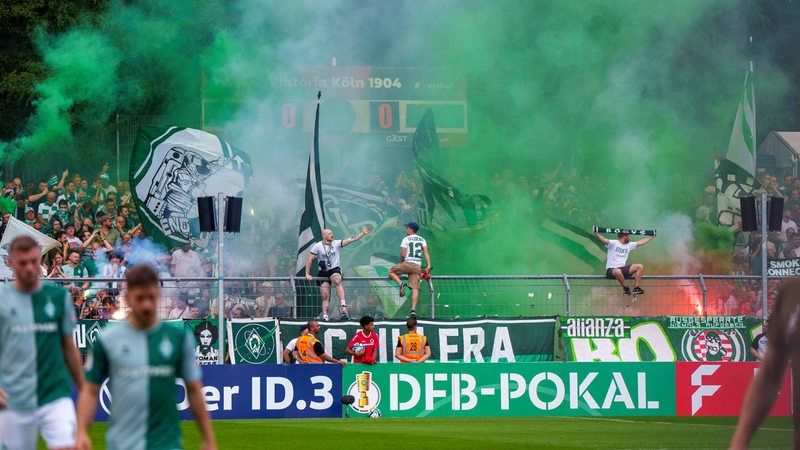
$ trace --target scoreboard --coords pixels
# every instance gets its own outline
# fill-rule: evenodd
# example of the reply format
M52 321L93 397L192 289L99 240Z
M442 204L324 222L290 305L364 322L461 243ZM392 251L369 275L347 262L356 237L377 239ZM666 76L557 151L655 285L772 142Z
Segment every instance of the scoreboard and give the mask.
M313 131L317 91L322 91L321 118L321 130L325 132L358 134L371 139L376 144L388 146L409 145L419 120L428 108L433 110L442 147L462 147L467 144L468 122L465 77L452 70L433 68L365 67L331 67L301 68L296 74L269 74L265 79L242 86L232 86L204 80L202 108L203 128L209 131L217 131L241 109L258 104L253 113L271 141L280 141L294 134Z

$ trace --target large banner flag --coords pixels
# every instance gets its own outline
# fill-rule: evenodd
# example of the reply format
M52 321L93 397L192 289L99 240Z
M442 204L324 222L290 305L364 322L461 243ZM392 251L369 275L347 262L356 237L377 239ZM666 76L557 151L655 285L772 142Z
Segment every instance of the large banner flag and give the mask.
M197 129L176 127L140 127L131 157L130 177L133 196L145 233L156 242L168 248L185 244L189 239L200 235L196 199L202 196L215 196L219 193L229 196L242 196L252 176L252 166L248 155L215 135Z
M217 343L219 339L218 320L196 319L189 320L184 320L184 328L188 333L194 337L195 341L194 353L195 363L199 365L214 365L218 363L219 353Z
M550 361L554 360L556 317L550 316L526 319L473 319L454 321L419 320L417 332L426 336L432 353L431 362L479 362L484 363ZM326 354L333 357L350 360L345 350L352 336L362 328L357 321L320 322L321 331L315 337L322 342ZM383 320L375 322L375 329L380 345L378 359L379 363L398 362L393 355L399 337L408 331L404 320ZM307 322L301 321L284 320L279 324L285 343L300 335L300 328Z
M461 192L443 178L437 174L428 161L439 150L439 143L432 110L428 109L423 116L415 132L412 147L413 154L423 183L423 197L424 206L420 213L419 223L447 231L457 229L479 227L483 219L490 213L491 201L486 195L470 195Z
M313 136L308 163L305 192L305 204L299 228L298 247L298 253L296 269L297 276L304 276L305 267L310 249L314 242L321 239L322 230L325 226L325 216L322 201L321 177L319 163L319 111L321 92L318 93Z
M739 228L738 222L741 216L740 197L751 196L762 184L750 173L730 160L726 159L717 159L715 165L715 183L717 198L717 224L735 230Z
M231 319L227 321L228 349L232 364L256 364L281 363L281 358L279 342L280 335L278 319Z
M556 246L560 249L568 251L574 259L569 263L574 269L591 273L595 271L605 263L607 249L594 235L585 229L560 219L550 218L543 221L538 232L543 246ZM541 251L546 251L546 247L542 247Z
M8 265L8 255L11 242L16 238L20 236L30 236L36 241L44 254L55 248L60 247L60 244L55 240L37 231L31 227L11 216L7 224L2 240L0 240L0 279L13 277L13 272Z
M663 316L655 317L565 316L560 318L562 339L567 361L586 362L672 362L676 361L729 362L754 361L755 357L749 351L754 338L763 328L762 319L743 316Z
M756 125L755 104L753 82L753 66L751 61L749 69L746 73L742 97L739 102L737 111L728 148L727 159L738 165L750 174L755 174L756 158Z

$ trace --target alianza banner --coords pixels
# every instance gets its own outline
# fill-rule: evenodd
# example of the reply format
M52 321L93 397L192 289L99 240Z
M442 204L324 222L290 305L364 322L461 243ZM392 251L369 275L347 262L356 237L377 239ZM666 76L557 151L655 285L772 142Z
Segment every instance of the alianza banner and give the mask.
M546 363L496 364L391 364L370 366L359 364L347 365L342 372L343 395L353 395L356 401L351 407L354 417L368 417L371 411L378 408L384 417L488 417L511 416L675 416L675 363L585 364Z
M589 362L596 361L621 362L657 361L661 362L690 361L710 362L751 361L755 360L749 351L753 336L763 323L761 319L743 316L668 316L660 317L562 317L560 332L568 361Z
M451 362L513 362L552 361L554 350L556 317L544 317L544 318L503 320L483 319L460 321L440 321L418 320L417 332L426 335L433 355L428 361ZM345 349L350 340L361 327L357 322L320 322L321 330L317 337L323 344L326 353L336 358L345 359ZM379 362L398 362L394 357L394 350L400 335L408 332L404 321L375 321L375 329L380 339ZM282 342L286 343L299 335L300 326L306 323L297 321L281 321Z
M232 364L257 364L280 363L281 352L279 348L279 324L277 319L229 319L226 326L228 335L228 350Z

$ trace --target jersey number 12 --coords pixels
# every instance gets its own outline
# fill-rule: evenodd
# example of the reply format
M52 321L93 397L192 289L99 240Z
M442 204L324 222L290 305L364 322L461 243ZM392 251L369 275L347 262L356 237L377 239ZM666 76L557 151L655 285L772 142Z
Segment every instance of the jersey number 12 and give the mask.
M409 258L420 258L422 257L423 249L423 244L421 243L410 242L409 245L409 254L406 256Z

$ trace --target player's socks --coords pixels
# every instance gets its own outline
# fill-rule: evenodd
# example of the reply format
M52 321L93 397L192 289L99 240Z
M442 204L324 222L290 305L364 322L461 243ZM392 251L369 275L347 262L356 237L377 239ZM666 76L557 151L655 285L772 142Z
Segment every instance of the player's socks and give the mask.
M407 284L405 283L401 283L399 290L399 295L400 297L404 297L407 289Z
M631 295L631 291L629 287L625 286L623 287L624 295Z
M634 293L632 294L640 294L638 295L644 294L644 290L640 287L635 287L632 292Z

